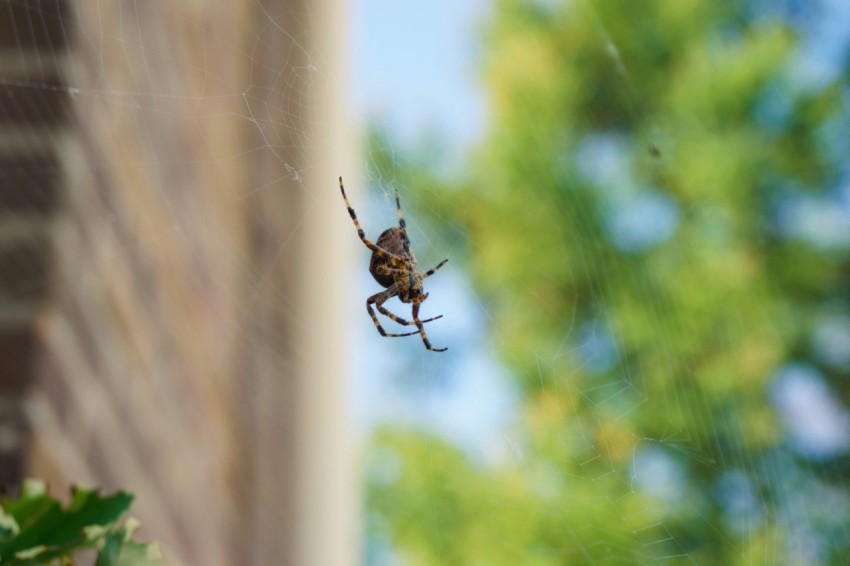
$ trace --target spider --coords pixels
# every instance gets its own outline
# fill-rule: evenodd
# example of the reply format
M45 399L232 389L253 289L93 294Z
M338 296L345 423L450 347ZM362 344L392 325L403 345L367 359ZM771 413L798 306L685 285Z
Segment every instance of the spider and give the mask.
M360 239L372 252L369 270L376 281L386 289L369 297L366 302L367 310L381 336L390 337L401 337L419 334L426 348L431 351L442 352L448 348L434 348L429 341L423 324L442 318L443 314L423 320L419 320L419 308L429 294L423 292L423 281L432 275L449 260L445 259L432 269L423 273L416 271L416 261L412 251L406 230L406 226L397 190L395 196L399 222L399 226L386 229L374 243L367 239L349 202L344 189L342 177L339 177L340 189L349 214L354 224ZM412 303L413 323L395 315L383 307L383 303L395 295L404 303ZM416 325L417 331L403 333L387 333L382 327L372 307L373 303L381 314L404 326Z

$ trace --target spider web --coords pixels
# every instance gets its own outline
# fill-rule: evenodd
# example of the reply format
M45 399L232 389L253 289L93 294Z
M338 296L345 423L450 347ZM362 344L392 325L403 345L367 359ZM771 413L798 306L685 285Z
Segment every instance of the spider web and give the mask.
M35 197L2 210L4 229L16 239L38 231L57 241L55 249L34 245L23 258L0 265L0 275L14 274L12 319L46 287L38 266L55 257L66 258L51 276L61 314L42 319L45 375L68 366L67 393L37 392L28 410L38 435L71 439L49 444L69 479L132 489L149 532L189 563L232 564L214 538L234 541L236 556L272 564L276 549L256 550L290 529L290 505L307 515L319 498L303 503L279 477L295 468L287 459L331 450L322 436L295 452L274 449L298 426L319 427L326 413L298 405L294 383L280 377L299 360L296 335L323 317L344 333L344 343L327 333L315 341L327 357L345 356L350 365L367 481L391 497L410 468L437 469L427 453L416 460L371 438L375 431L423 431L458 449L484 475L519 470L537 499L562 497L594 515L593 528L578 524L569 508L545 509L545 542L533 549L540 563L587 563L633 560L663 558L685 563L710 562L694 543L707 531L746 548L744 562L819 563L848 543L848 496L840 466L811 469L819 454L845 456L849 413L820 371L805 363L783 363L770 378L769 396L787 441L779 449L756 455L735 438L721 451L683 432L673 411L688 409L708 436L738 427L740 414L713 411L721 395L677 386L648 390L641 355L624 360L622 313L602 298L617 283L618 261L593 254L604 240L651 248L673 239L686 219L662 191L632 199L622 137L598 136L582 140L567 185L589 181L610 188L614 197L604 235L580 221L594 212L565 193L550 198L550 209L528 209L542 225L574 224L586 256L568 269L585 274L592 286L569 297L550 347L518 354L493 302L472 280L463 258L481 248L469 233L444 225L455 219L416 188L420 152L446 185L463 177L473 148L488 130L483 94L474 88L481 23L494 8L484 3L432 3L422 9L369 0L346 24L355 30L346 50L347 89L333 71L333 18L324 6L293 9L266 2L32 2L9 0L0 5L12 17L1 38L0 91L16 93L4 111L0 181ZM366 234L373 240L396 221L393 193L399 189L416 258L425 269L447 256L451 262L429 281L422 316L446 315L428 326L429 339L446 354L426 352L417 338L381 339L362 305L378 289L366 270L368 254L358 241L334 185L341 174ZM364 512L363 559L366 564L406 563L412 545L387 522L407 518L433 535L427 556L450 561L440 546L460 520L441 504L477 490L449 466L446 484L419 487L410 515L377 512L370 502ZM629 118L652 133L638 142L663 163L674 158L661 124L649 123L630 61L651 48L618 45L607 16L585 0L596 45L615 79L600 95L624 95ZM846 33L821 27L847 15L827 1L810 10L753 1L751 9L764 18L788 18L808 37L835 37L833 42L802 42L798 70L816 83L831 74L823 44L847 46ZM836 254L847 246L845 211L814 195L789 197L780 213L792 218L794 235ZM572 422L579 402L589 407L573 428L538 432L544 442L579 447L570 476L531 443L521 413L524 398L545 399L532 415L551 423ZM343 157L326 117L338 108L355 110L362 130L375 121L387 130L356 163ZM827 313L810 340L828 366L846 379L849 328L845 305ZM493 516L520 532L527 522L526 507L504 494L477 502L464 528ZM317 291L308 298L287 293L288 277L320 252L349 271L311 281ZM669 427L631 442L599 435L602 425L626 421L649 405ZM314 376L320 396L334 399L348 392L340 375ZM675 359L675 336L660 324L645 329L660 351ZM64 174L73 190L63 196L44 192L49 180ZM546 184L529 153L525 188ZM304 245L319 227L343 243ZM694 520L690 537L669 528L682 514ZM79 145L63 145L70 124L88 133ZM692 483L693 468L711 468L714 484ZM762 110L767 123L784 112L779 96ZM485 560L507 543L485 539L478 554ZM257 448L242 448L232 438L234 421ZM64 418L53 395L84 408ZM232 506L212 501L209 492L234 492ZM60 161L43 160L38 149L59 147ZM542 266L523 274L529 286L546 274ZM560 2L530 2L543 13L555 12ZM385 305L401 317L410 314L395 298ZM757 496L763 489L779 494L768 505ZM247 510L237 528L226 514ZM624 468L612 454L627 445ZM149 495L161 491L177 510ZM147 426L121 428L119 417ZM645 294L645 303L661 308L661 299ZM191 462L179 455L189 445L195 450ZM723 214L708 209L707 218L722 222ZM178 274L165 284L154 273ZM780 322L764 312L765 326ZM534 387L517 385L530 374ZM123 397L141 399L134 410ZM245 350L249 363L233 362ZM298 546L284 534L281 545Z
M735 547L742 563L835 563L848 541L847 487L844 481L850 414L834 370L846 377L849 350L846 302L830 302L801 340L815 351L807 356L785 341L784 356L730 407L723 408L728 379L741 379L736 370L716 374L717 386L699 391L686 384L700 368L678 349L683 337L698 333L697 321L629 328L628 306L610 299L623 264L601 251L612 243L624 256L639 256L687 233L683 225L710 217L719 238L725 218L707 202L691 209L660 187L638 187L634 162L651 159L660 171L682 154L646 110L641 80L628 62L641 59L651 43L620 45L613 30L624 23L589 2L515 2L517 23L526 17L558 22L571 7L587 16L592 49L606 54L607 76L616 77L596 96L612 101L611 115L626 109L626 121L638 125L643 137L606 133L586 136L568 158L576 163L561 184L571 189L589 183L608 193L602 233L583 219L598 213L567 189L552 195L539 188L551 186L552 170L539 168L546 145L528 144L525 160L504 148L523 173L512 189L528 196L512 213L551 227L553 254L539 248L540 240L512 231L498 245L524 246L528 255L543 254L558 262L560 226L572 224L586 254L578 258L564 246L561 258L588 286L556 298L561 330L533 352L514 346L523 336L509 326L526 322L520 315L506 320L498 301L535 303L542 298L497 293L496 284L474 283L462 264L452 263L428 282L429 298L423 316L447 315L428 326L431 343L450 347L439 359L414 341L370 340L367 318L352 312L364 331L357 343L362 417L380 433L365 466L370 489L366 558L372 564L432 562L535 563L715 563L726 559L703 546ZM363 75L382 79L363 105L383 130L370 146L370 184L379 190L365 217L369 235L392 223L392 190L400 189L415 252L423 265L444 257L474 259L484 248L475 211L447 214L437 198L426 198L427 182L451 187L440 194L456 208L482 206L499 175L469 175L482 158L479 142L488 132L487 118L468 110L486 99L478 84L482 22L489 19L492 6L443 7L440 15L382 4L375 11L405 23L385 28L382 19L367 34ZM751 3L743 8L753 27L780 20L802 38L782 74L812 92L836 79L847 65L848 35L838 30L850 15L834 1L806 7L793 3ZM846 258L848 224L846 146L832 123L825 150L842 173L820 197L777 191L777 231L826 253ZM767 88L756 118L768 133L790 113L783 85ZM630 351L624 340L638 331L668 360L666 375L647 374L653 353ZM641 291L638 299L662 315L666 301L651 292L655 274L645 273L632 283ZM647 411L658 417L652 432L627 441L619 424L637 421ZM528 261L519 276L531 290L549 276L550 265ZM778 336L784 321L775 310L758 311L759 326ZM504 475L522 476L535 496L521 502ZM755 327L740 314L724 321L732 335L745 336ZM753 449L749 442L760 435L777 438L765 449ZM704 349L735 350L722 335ZM546 424L537 444L531 438L535 418ZM374 282L363 274L361 296L374 292ZM462 456L444 456L442 444L458 448ZM543 534L523 538L535 520ZM763 407L761 415L747 414L749 402ZM554 444L568 448L548 452L534 448ZM469 556L455 546L453 540L467 541ZM382 57L379 46L389 44L397 48ZM559 56L580 59L586 54L564 51ZM696 187L702 182L694 174L683 182ZM690 245L695 256L703 244L696 239ZM537 503L544 518L527 510ZM482 200L458 196L466 190ZM458 218L475 218L466 227ZM443 49L456 56L448 63Z

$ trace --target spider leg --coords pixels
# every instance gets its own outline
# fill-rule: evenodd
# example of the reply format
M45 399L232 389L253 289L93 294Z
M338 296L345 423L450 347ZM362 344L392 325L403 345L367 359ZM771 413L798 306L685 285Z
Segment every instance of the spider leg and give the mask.
M424 279L432 275L438 270L445 264L448 262L448 259L444 259L444 260L440 262L437 266L428 271L423 274L422 279Z
M419 320L418 316L419 312L420 304L414 304L412 311L414 322L417 326L422 339L425 346L428 350L436 352L442 352L447 350L447 348L434 348L429 341L423 325L425 321Z
M375 304L380 313L389 318L402 325L408 326L409 325L414 325L415 323L406 320L394 314L381 305L380 301ZM434 317L421 321L423 324L443 317L443 315L439 315Z
M388 259L396 256L390 253L376 245L365 237L365 233L360 225L355 212L351 206L344 189L342 177L340 175L339 180L341 192L343 197L349 214L357 230L358 235L361 240L370 250L383 259Z
M371 296L367 300L366 304L367 310L376 328L381 336L390 337L400 337L409 336L420 333L421 329L421 323L416 326L420 329L414 332L402 333L387 333L382 327L371 304L376 304L382 313L386 310L380 305L384 302L396 294L398 289L395 285L384 291ZM398 317L390 313L389 317L398 321Z
M412 257L410 250L410 244L409 239L407 235L406 228L406 224L400 203L399 192L396 189L395 194L395 198L397 207L397 211L399 222L399 227L401 228L403 237L402 238L402 243L404 252L407 257Z

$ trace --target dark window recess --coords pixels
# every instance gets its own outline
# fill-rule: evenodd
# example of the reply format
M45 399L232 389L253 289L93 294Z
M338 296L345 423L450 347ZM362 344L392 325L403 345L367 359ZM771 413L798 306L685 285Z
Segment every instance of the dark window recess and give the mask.
M42 50L54 52L66 48L71 39L71 31L66 22L71 21L67 16L68 9L65 0L0 0L0 49L17 52L29 50Z
M34 238L9 242L4 242L0 248L0 304L5 303L37 302L46 297L48 291L50 262L52 257L50 244L46 238Z
M48 215L57 208L58 186L61 172L56 157L52 152L27 155L0 155L0 217L7 212L18 214L32 212Z
M65 87L53 79L39 79L35 78L24 81L20 84L0 84L0 126L14 126L50 130L58 127L64 124L68 114L69 104L69 96Z

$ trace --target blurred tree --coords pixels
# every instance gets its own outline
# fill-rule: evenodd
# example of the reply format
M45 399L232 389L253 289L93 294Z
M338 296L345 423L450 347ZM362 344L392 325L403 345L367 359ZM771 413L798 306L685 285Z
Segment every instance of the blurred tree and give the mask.
M483 70L491 114L490 128L458 185L442 181L426 166L404 165L405 186L425 202L420 211L464 246L475 289L487 302L502 358L518 381L522 396L515 432L524 456L485 466L424 432L380 430L368 468L370 540L386 537L411 564L493 564L654 563L658 561L716 564L775 562L840 562L848 543L848 512L818 513L799 506L806 497L828 506L847 502L849 476L846 453L816 458L791 448L771 397L773 376L792 360L820 370L845 407L850 398L847 365L827 367L813 352L810 339L824 310L846 312L850 265L847 246L824 246L799 235L787 211L803 198L827 198L842 174L843 158L828 149L838 120L848 118L841 97L848 78L812 87L801 83L790 70L800 37L779 18L760 18L751 4L719 0L542 2L499 0L485 32ZM385 143L377 136L371 144L377 173L397 178L393 162L379 158Z

